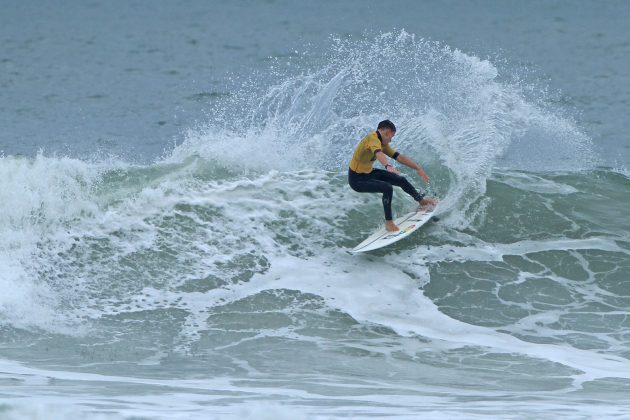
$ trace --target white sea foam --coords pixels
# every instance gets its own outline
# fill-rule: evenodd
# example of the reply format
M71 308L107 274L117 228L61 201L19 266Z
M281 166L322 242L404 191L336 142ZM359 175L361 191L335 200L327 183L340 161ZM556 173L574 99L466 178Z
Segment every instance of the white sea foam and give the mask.
M531 344L488 328L479 327L457 321L445 315L419 290L416 282L404 274L384 264L375 263L367 264L364 259L349 258L341 251L333 266L326 266L323 261L313 260L299 263L301 268L299 277L292 274L297 262L291 258L281 258L273 261L271 270L264 275L255 277L249 284L236 292L241 298L243 293L257 293L264 287L296 289L304 293L312 293L325 298L328 304L349 314L359 321L375 323L389 327L402 335L415 334L433 340L442 340L451 345L484 347L509 354L517 353L562 364L583 372L578 378L578 382L609 377L630 378L630 361L621 357L576 349L568 346Z
M45 251L50 242L62 243L64 248L72 244L70 232L75 224L92 217L98 206L94 201L90 190L99 170L91 165L77 160L64 158L48 158L40 154L33 160L24 158L4 157L0 158L0 261L0 286L4 292L0 297L0 322L21 327L36 325L45 325L49 328L66 330L55 315L64 298L55 292L51 284L38 278L38 267L45 267L47 263L45 255L38 261L37 249Z
M532 391L524 394L516 401L501 401L503 394L482 389L460 390L456 395L453 390L419 384L409 384L397 395L378 393L378 386L340 383L335 394L321 394L274 386L273 382L251 379L246 383L237 379L164 380L88 374L28 368L0 360L1 376L18 382L24 378L39 378L48 384L48 395L35 397L21 394L19 385L9 395L20 400L0 400L4 405L4 413L18 419L65 418L71 415L75 418L115 419L133 417L168 418L189 418L194 415L209 418L250 418L311 419L348 417L396 416L400 418L416 418L422 416L436 418L467 418L492 415L508 418L519 418L537 413L547 415L555 410L567 418L582 418L586 415L617 416L625 412L622 405L613 406L596 399L585 400L577 396ZM139 395L111 393L111 386L131 384L155 391ZM54 381L77 385L71 404L63 393L55 393ZM109 396L91 393L97 386L110 387ZM81 384L89 384L88 391L80 391ZM355 391L364 389L360 395L354 395ZM508 410L513 416L504 417Z

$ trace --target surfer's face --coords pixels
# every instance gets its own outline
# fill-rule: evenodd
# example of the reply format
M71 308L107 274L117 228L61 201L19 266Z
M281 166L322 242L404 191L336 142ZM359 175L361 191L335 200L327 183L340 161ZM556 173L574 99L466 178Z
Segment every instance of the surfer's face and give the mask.
M383 144L386 145L390 143L396 132L388 128L386 128L380 130L381 135Z

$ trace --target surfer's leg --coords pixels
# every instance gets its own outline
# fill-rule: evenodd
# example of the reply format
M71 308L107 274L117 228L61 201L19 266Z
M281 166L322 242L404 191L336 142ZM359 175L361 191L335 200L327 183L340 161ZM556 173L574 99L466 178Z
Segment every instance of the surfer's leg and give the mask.
M383 182L375 181L385 185L383 185L383 190L382 200L385 216L385 221L391 221L393 220L391 204L392 200L393 192L393 188L388 184Z
M391 206L393 192L392 184L373 178L372 173L368 174L359 174L350 172L349 177L349 184L353 190L363 193L366 192L379 192L383 194L382 201L386 220L389 221L393 220Z
M369 180L356 183L352 188L358 192L378 192L382 193L382 202L385 215L385 219L389 221L393 220L392 213L391 202L392 204L393 189L391 185L385 182L376 180Z
M383 170L379 170L375 169L373 172L375 178L399 187L401 188L416 201L419 203L418 211L425 211L434 208L438 202L437 198L433 197L425 197L425 194L418 192L414 186L408 181L406 177Z
M406 177L402 176L386 171L382 170L378 170L377 175L379 180L392 184L401 188L416 201L422 200L424 194L419 193L413 185L408 181ZM377 172L376 168L373 172Z

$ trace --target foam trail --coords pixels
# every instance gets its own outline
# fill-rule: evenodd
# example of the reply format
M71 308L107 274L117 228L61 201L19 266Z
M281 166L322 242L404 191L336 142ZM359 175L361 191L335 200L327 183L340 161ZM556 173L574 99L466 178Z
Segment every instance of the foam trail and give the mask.
M464 346L487 347L494 352L516 353L561 364L583 372L574 378L576 387L585 381L603 378L621 378L630 379L630 361L622 357L582 350L566 346L529 343L491 329L467 324L453 319L441 313L431 300L422 295L415 281L400 271L380 265L378 275L372 274L373 264L363 264L362 259L346 258L336 258L336 269L328 268L322 261L312 260L308 264L300 263L300 277L294 276L294 268L299 262L292 258L280 258L274 262L270 271L263 275L255 276L249 284L235 291L239 299L269 288L296 289L303 293L311 293L324 297L329 305L351 315L356 320L384 325L403 335L415 334L434 340L441 340L452 346ZM338 264L342 265L343 276L338 273Z

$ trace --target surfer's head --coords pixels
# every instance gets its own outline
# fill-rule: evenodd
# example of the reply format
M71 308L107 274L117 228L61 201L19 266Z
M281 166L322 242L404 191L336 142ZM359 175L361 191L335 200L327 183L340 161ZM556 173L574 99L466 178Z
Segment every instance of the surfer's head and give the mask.
M384 120L379 123L377 129L381 136L383 144L388 144L394 136L396 132L396 128L394 124L389 120Z

